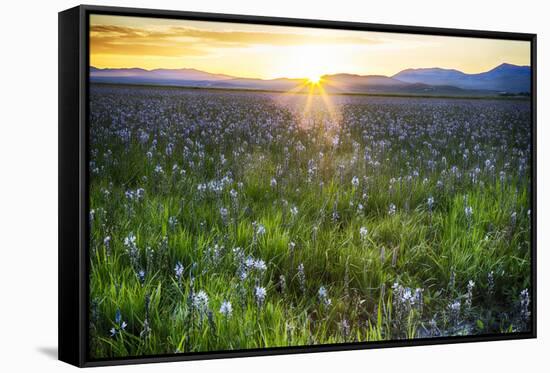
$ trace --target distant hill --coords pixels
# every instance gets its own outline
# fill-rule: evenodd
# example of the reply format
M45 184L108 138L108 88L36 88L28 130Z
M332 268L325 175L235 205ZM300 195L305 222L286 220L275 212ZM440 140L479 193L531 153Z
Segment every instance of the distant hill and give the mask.
M487 90L510 93L531 92L531 70L530 66L520 66L504 63L488 71L475 74L469 74L453 69L429 68L411 69L407 69L395 74L392 78L405 82L414 83L421 83L436 86L446 85L453 86L464 89Z
M100 81L135 83L150 83L157 84L161 83L176 84L183 81L212 82L232 79L233 77L222 74L214 74L194 69L161 69L147 70L139 68L113 68L99 69L91 66L90 71L90 75L93 80Z
M379 75L359 75L342 73L321 76L323 90L328 93L358 93L420 95L483 96L502 94L513 94L523 92L530 92L530 67L503 64L489 71L478 74L467 74L457 70L436 68L418 69L407 69L391 77ZM214 74L194 69L161 69L147 70L139 68L103 69L90 67L90 77L92 82L123 84L144 84L191 87L282 91L307 91L307 80L283 78L265 80L261 79L235 77L222 74Z

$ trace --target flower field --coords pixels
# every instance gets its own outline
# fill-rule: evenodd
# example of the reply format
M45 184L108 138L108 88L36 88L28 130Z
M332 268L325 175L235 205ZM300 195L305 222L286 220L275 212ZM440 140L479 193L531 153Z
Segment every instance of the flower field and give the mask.
M380 97L357 95L318 95L106 85L90 85L90 197L89 347L92 358L197 352L521 332L531 330L531 116L529 100Z

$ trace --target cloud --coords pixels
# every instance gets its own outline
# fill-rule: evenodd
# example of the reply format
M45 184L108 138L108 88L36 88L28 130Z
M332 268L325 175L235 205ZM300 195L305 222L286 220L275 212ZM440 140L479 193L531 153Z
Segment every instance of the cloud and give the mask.
M173 57L191 55L195 56L209 54L211 49L228 48L243 48L260 45L265 46L285 46L341 44L360 44L364 45L382 43L379 39L366 37L359 34L342 33L313 32L309 31L302 33L282 32L218 30L210 30L178 26L172 26L163 28L149 29L116 25L96 24L90 27L90 45L92 54L110 54L156 56ZM260 31L262 26L258 26Z

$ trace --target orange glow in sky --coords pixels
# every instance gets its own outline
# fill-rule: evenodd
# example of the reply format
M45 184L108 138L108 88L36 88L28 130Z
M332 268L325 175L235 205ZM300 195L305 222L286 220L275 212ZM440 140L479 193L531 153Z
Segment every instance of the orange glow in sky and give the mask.
M528 42L471 38L337 30L259 25L98 15L90 15L90 65L100 68L126 68L137 67L146 69L165 68L193 68L212 73L220 73L234 76L267 79L284 77L293 78L306 78L315 83L324 74L347 73L366 75L392 75L406 68L437 67L457 69L467 73L476 73L489 70L504 62L520 65L530 65L530 46Z

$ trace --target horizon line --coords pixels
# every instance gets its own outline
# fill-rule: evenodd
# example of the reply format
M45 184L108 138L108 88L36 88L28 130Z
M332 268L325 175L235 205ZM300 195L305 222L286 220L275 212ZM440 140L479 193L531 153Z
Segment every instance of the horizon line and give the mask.
M184 70L192 70L213 75L222 75L234 79L250 79L268 81L287 79L285 80L309 80L309 77L298 77L292 78L287 76L283 76L274 78L266 78L250 77L230 75L225 73L219 73L202 70L192 67L187 67L169 68L161 67L150 69L148 69L136 66L130 67L97 67L89 64L89 68L93 68L99 70L128 70L139 69L148 72L152 72L158 70L167 70L171 71ZM526 67L531 68L531 65L518 65L507 62L502 62L487 70L480 71L475 73L467 73L455 68L444 68L436 66L428 67L405 68L392 75L376 74L368 74L364 75L355 73L339 72L340 73L324 74L319 76L320 78L328 76L343 75L352 75L360 77L372 77L374 76L390 78L402 72L409 70L424 70L437 69L453 71L457 71L467 75L474 75L489 72L503 65L509 65L517 67Z

